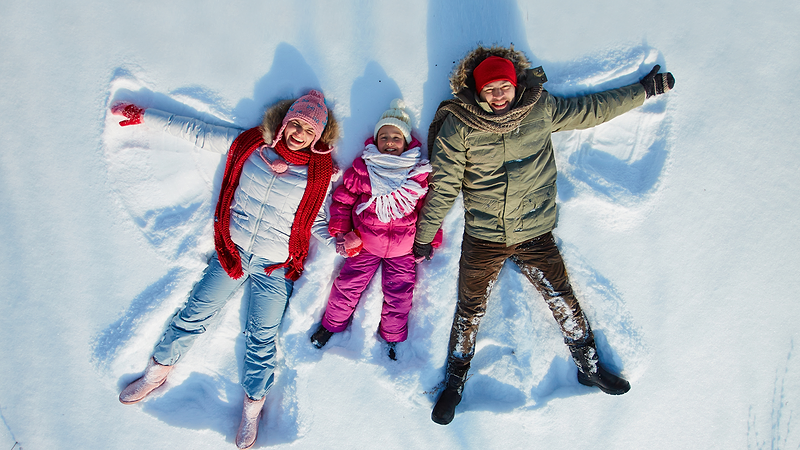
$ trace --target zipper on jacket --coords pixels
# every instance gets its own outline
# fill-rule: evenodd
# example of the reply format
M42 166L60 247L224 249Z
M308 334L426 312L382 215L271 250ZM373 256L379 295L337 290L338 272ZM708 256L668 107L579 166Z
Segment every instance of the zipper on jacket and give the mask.
M252 249L254 245L256 237L260 228L260 224L263 220L264 212L267 200L271 194L271 190L274 184L277 177L274 173L265 172L271 176L270 182L268 186L265 194L261 202L259 212L257 218L248 248L246 251L252 253Z
M388 224L387 235L387 244L384 251L384 258L388 258L389 249L390 245L389 244L394 236L394 220L390 220Z

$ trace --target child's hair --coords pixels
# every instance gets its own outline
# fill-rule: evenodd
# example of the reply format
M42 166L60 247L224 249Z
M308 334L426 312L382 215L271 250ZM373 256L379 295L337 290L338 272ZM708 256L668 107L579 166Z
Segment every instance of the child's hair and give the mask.
M377 140L377 135L380 128L386 125L390 125L395 127L401 131L407 143L411 143L411 127L409 115L405 111L405 104L403 100L398 98L393 100L390 104L390 108L383 113L374 130L373 138Z

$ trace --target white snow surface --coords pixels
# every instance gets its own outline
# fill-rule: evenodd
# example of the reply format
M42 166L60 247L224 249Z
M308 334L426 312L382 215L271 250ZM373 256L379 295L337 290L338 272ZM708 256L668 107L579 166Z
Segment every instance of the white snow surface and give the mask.
M791 0L706 2L476 0L163 2L46 2L7 0L0 5L0 393L0 449L233 449L244 394L238 382L243 350L241 291L228 302L217 325L204 334L152 398L131 407L117 402L119 390L140 374L172 314L181 306L213 250L211 217L225 159L145 126L119 128L109 106L120 100L247 129L258 124L266 105L317 88L324 92L344 131L334 158L348 168L392 98L402 97L412 113L416 135L423 140L438 102L450 97L447 77L455 62L478 44L513 44L546 70L548 91L569 97L634 83L656 64L676 75L676 89L613 121L590 130L554 134L559 170L560 223L555 231L575 288L594 329L602 360L632 382L631 392L616 397L579 385L566 347L545 303L513 264L506 264L493 290L463 400L451 425L441 427L429 419L439 389L454 306L464 213L457 202L444 224L444 247L420 267L408 341L398 346L399 362L389 361L376 333L382 296L377 278L365 294L349 328L317 351L309 342L342 259L316 243L281 325L276 383L268 396L256 448L406 449L411 448L800 449L800 338L798 334L800 249L798 128L800 3Z

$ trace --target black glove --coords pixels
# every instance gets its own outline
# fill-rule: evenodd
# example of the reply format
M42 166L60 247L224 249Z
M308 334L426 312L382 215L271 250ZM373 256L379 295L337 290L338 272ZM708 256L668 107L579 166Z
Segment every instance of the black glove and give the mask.
M646 99L657 95L662 94L670 90L674 87L675 81L673 75L669 72L659 74L660 65L655 65L649 74L642 78L640 81L646 92Z
M423 259L430 260L432 256L433 252L433 247L431 243L423 244L415 241L413 245L412 251L416 261L420 263Z

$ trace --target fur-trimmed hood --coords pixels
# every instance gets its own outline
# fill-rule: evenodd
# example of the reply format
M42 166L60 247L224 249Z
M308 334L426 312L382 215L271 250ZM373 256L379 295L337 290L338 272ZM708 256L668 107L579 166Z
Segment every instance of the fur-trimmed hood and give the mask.
M279 101L268 108L265 112L260 126L264 140L268 144L272 142L275 137L274 135L280 128L282 121L290 107L298 98L293 98ZM327 146L332 146L339 137L340 130L339 125L334 116L332 109L328 107L328 120L325 128L319 141Z
M523 52L514 49L513 44L509 47L494 46L487 48L480 45L469 53L456 64L450 76L450 85L452 93L459 98L467 97L471 99L476 95L473 71L480 63L490 56L497 56L510 60L516 69L518 87L528 88L534 84L542 84L547 81L542 67L530 69L531 63ZM518 89L519 96L524 89Z

